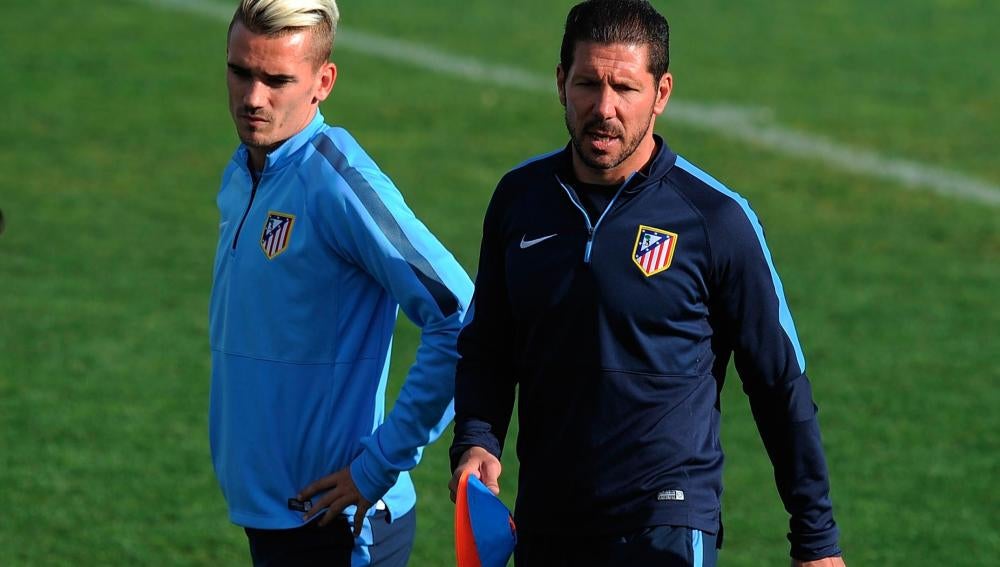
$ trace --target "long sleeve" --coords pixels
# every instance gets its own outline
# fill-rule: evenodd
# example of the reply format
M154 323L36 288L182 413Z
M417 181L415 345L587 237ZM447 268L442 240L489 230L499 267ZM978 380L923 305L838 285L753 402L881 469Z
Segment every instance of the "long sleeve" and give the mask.
M805 362L781 283L773 264L759 221L744 199L733 193L734 206L727 208L712 240L716 275L714 307L715 327L722 332L732 348L736 367L750 401L752 412L774 469L775 481L784 505L791 517L789 537L792 557L804 560L839 555L837 526L834 521L829 491L829 479L810 384L805 372Z
M459 338L460 359L457 367L455 400L456 416L455 437L450 451L452 470L456 467L458 460L464 451L473 446L480 446L500 458L512 413L516 380L512 364L512 327L505 282L503 235L501 208L498 189L486 213L473 305Z
M351 464L352 477L365 499L375 502L394 484L400 471L412 469L419 461L424 446L438 438L453 416L454 371L457 358L456 340L472 294L472 283L457 261L413 214L392 182L374 166L348 164L335 164L352 191L344 191L339 205L345 209L337 218L343 220L330 228L338 253L356 263L387 291L411 321L421 328L421 340L403 386L392 410L371 436L362 439L363 450ZM324 148L330 155L337 156L331 149Z

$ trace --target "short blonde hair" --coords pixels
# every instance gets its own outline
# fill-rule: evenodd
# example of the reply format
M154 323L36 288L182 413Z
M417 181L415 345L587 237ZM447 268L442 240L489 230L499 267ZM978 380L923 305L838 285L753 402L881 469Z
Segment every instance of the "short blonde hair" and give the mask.
M230 24L229 31L231 33L233 26L238 22L255 34L270 36L279 36L310 29L314 37L317 64L328 61L333 48L339 16L339 11L335 0L241 0Z

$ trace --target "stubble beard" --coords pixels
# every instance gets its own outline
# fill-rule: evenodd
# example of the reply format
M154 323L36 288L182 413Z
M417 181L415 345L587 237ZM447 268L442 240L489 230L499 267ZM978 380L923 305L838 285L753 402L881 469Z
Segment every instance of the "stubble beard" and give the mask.
M242 131L238 129L238 133L242 143L246 146L251 148L266 149L273 145L273 135L265 131L257 130L248 130Z
M611 156L609 161L599 161L585 151L582 140L585 133L591 130L612 130L617 137L624 133L622 128L617 126L610 128L604 125L604 121L598 120L588 121L579 132L575 131L570 121L568 108L564 113L564 120L574 148L578 156L587 167L597 170L608 170L616 168L634 154L650 127L653 117L651 111L643 128L636 130L631 137L623 138L623 150L616 156Z
M277 145L268 138L260 135L257 133L253 133L246 136L240 136L241 141L246 147L250 148L266 150L270 150L272 147Z

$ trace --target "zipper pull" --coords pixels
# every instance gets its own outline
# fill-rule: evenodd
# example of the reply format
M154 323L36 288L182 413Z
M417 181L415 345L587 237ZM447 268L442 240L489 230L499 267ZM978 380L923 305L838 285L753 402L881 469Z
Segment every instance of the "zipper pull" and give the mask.
M593 239L595 230L593 226L588 226L588 236L585 248L584 260L584 264L590 265L590 260L593 242Z

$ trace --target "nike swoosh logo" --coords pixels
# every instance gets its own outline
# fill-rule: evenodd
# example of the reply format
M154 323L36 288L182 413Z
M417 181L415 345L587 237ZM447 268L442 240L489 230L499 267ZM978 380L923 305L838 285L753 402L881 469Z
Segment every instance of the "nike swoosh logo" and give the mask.
M526 234L522 237L520 244L520 249L525 249L535 245L551 238L557 236L557 233L553 234L539 238L530 240L525 240Z

